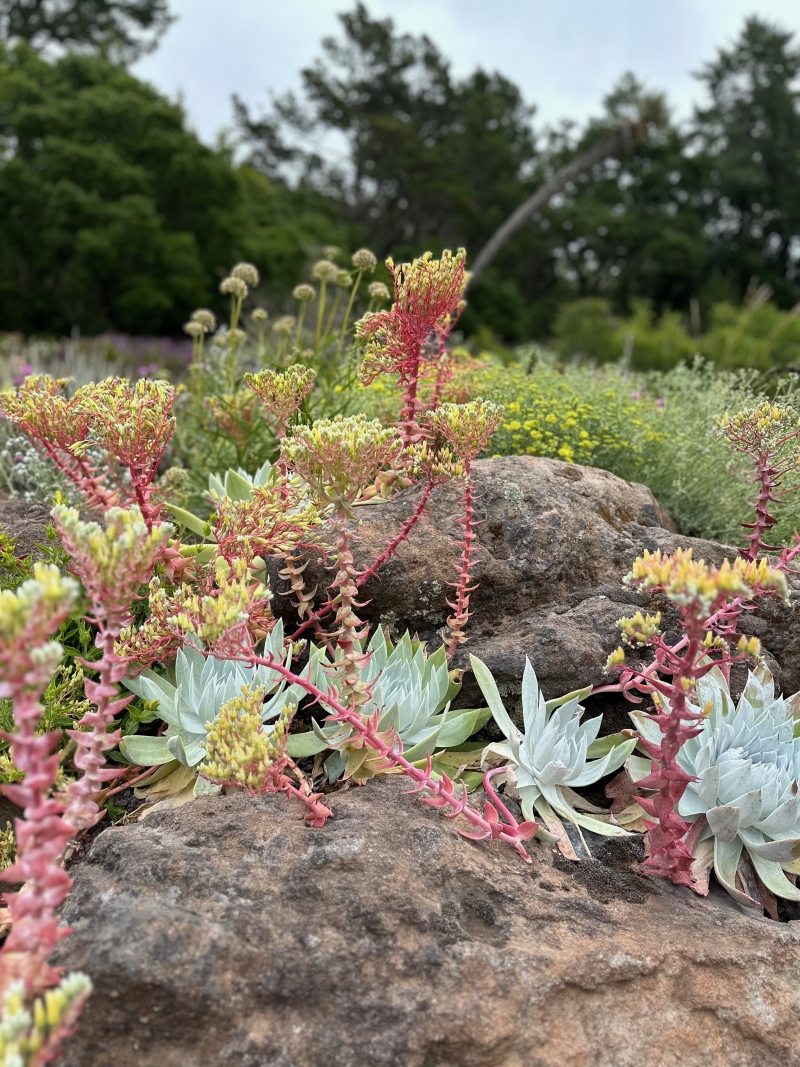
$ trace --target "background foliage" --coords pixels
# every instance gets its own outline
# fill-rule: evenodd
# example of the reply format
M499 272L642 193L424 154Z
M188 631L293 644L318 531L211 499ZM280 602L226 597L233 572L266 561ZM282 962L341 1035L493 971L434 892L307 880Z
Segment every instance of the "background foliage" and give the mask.
M322 41L320 58L302 73L301 92L276 99L270 112L254 115L243 101L235 101L236 137L210 148L196 139L181 108L126 72L124 64L154 46L171 18L165 0L73 0L69 3L4 0L0 11L0 191L0 322L5 330L58 334L71 330L176 334L189 307L215 302L213 278L241 257L259 266L268 296L286 298L288 288L326 242L408 257L429 248L466 246L473 256L508 214L559 166L621 119L642 122L645 134L630 154L606 160L559 196L512 239L472 292L461 326L486 342L555 338L557 351L616 360L633 328L635 364L666 368L696 351L727 365L793 364L795 330L780 325L780 344L772 344L778 313L768 306L742 330L737 309L758 289L780 309L790 311L799 297L797 266L800 250L800 53L790 34L755 17L747 21L738 40L711 58L700 73L706 99L689 123L676 124L665 99L626 74L604 99L601 117L581 129L568 122L548 131L535 125L535 109L502 73L480 70L459 78L431 39L398 33L390 20L374 19L362 2L342 15L339 35ZM315 145L332 135L345 140L346 160L333 164ZM748 337L746 349L731 356L730 332ZM592 346L574 336L581 323Z

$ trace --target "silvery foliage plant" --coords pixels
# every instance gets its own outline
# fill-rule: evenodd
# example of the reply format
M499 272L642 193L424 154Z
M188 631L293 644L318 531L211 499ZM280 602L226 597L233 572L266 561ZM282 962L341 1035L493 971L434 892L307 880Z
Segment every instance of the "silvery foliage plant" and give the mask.
M297 704L305 692L297 682L289 687L277 672L265 666L250 667L238 662L208 657L188 642L178 653L174 670L174 682L164 675L148 669L133 678L123 678L123 685L144 700L157 703L157 716L168 724L165 733L158 737L135 734L123 737L120 747L127 759L142 766L157 766L176 760L188 767L196 766L204 759L207 725L215 720L223 704L241 693L242 687L263 687L267 698L263 706L262 721L266 723L277 717L287 702ZM264 655L279 658L283 655L283 628L280 620L265 641ZM291 646L283 661L288 668L291 661Z
M800 901L800 891L787 876L800 873L800 737L794 735L800 727L800 693L788 698L775 695L774 681L767 667L762 665L750 673L740 699L735 705L723 673L716 666L697 683L697 706L707 712L698 735L684 743L677 757L680 766L698 780L689 784L677 807L678 814L693 826L686 837L695 858L694 872L701 892L706 886L711 865L719 881L736 900L748 907L762 907L746 890L754 884L745 864L748 858L763 885L778 897ZM644 739L659 744L661 736L657 726L642 712L633 712L632 717ZM629 762L629 772L636 781L649 773L649 761L634 756Z
M602 715L582 722L584 709L578 701L591 691L587 688L547 702L540 690L534 669L527 657L522 680L523 732L515 726L503 703L496 684L487 666L474 656L470 656L473 671L496 722L507 741L489 745L486 754L492 753L506 762L511 787L518 795L525 819L535 820L537 811L549 828L557 826L560 818L604 836L629 836L629 832L615 824L612 817L584 801L574 790L590 785L621 767L637 743L636 738L625 738L621 735L598 738Z
M460 689L460 672L449 672L444 647L428 657L424 645L411 639L407 632L395 646L385 636L382 627L377 627L368 646L369 660L361 672L362 681L372 686L370 700L359 708L362 715L372 717L377 713L379 731L392 729L402 742L404 756L412 761L438 749L453 748L465 742L489 717L487 709L469 709L451 710L450 702ZM311 733L290 735L286 750L295 757L314 754L335 743L338 747L326 758L326 770L329 780L335 781L345 772L348 754L339 726L318 727ZM330 672L333 665L321 650L313 650L314 682L326 693L336 688L336 676Z

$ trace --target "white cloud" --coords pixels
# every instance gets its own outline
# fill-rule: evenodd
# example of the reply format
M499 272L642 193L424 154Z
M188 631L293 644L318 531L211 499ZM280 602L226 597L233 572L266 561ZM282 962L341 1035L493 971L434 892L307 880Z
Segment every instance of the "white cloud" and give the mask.
M527 100L537 105L538 122L556 122L565 117L580 121L598 112L601 98L624 70L632 70L650 86L665 90L679 115L687 115L702 93L692 73L737 35L745 18L754 12L800 34L800 3L790 0L598 0L366 0L373 16L392 17L400 30L427 34L451 61L454 72L462 76L478 66L499 71L520 85ZM299 70L318 55L321 36L338 31L337 11L353 9L349 0L173 0L172 6L179 19L155 54L139 62L136 72L172 96L182 95L194 127L208 141L232 121L231 95L236 92L250 105L266 104L269 93L299 87Z

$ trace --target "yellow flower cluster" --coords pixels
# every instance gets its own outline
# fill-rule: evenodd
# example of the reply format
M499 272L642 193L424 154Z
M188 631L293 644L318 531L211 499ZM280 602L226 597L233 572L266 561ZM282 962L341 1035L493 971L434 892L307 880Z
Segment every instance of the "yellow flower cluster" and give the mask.
M14 982L5 994L0 1015L0 1067L22 1067L51 1061L54 1050L52 1042L72 1026L92 988L90 978L78 972L66 975L58 985L33 1002L32 1012L26 1006L24 981Z
M269 593L264 586L253 587L246 560L240 559L234 560L232 567L224 558L218 557L215 561L215 579L220 593L215 596L200 596L184 584L172 601L174 614L167 619L169 625L182 632L195 634L206 645L211 646L226 634L247 621L252 600L269 597Z
M750 600L757 592L771 590L787 598L788 592L785 574L769 566L765 559L758 563L738 558L732 564L727 560L718 568L701 560L694 560L691 549L678 549L675 553L662 555L660 549L652 554L646 550L643 555L635 560L631 571L624 579L625 584L635 585L642 589L653 588L661 589L671 601L680 607L692 607L700 614L709 614L717 604L729 598L742 597Z
M779 423L787 424L787 428L798 425L797 414L791 408L782 406L766 401L757 408L742 410L731 418L727 411L720 421L720 425L723 430L730 428L742 429L750 425L762 432L771 428L774 424Z
M90 422L90 436L74 445L71 450L77 455L84 453L93 443L97 443L124 462L134 459L144 460L151 455L159 455L173 434L175 421L171 413L175 390L167 382L142 378L133 383L121 378L110 378L96 384L92 383L79 389L68 403L77 413L87 416Z
M659 633L661 624L661 615L660 611L653 615L647 614L643 616L641 611L637 611L634 616L620 619L617 624L623 635L623 640L630 645L641 645L646 644L649 638Z
M115 507L106 511L104 528L95 522L82 522L76 509L59 504L53 508L52 515L66 547L76 563L88 590L103 602L109 595L115 602L121 601L126 606L130 604L142 583L149 580L150 572L162 548L175 531L171 523L157 523L149 531L137 504L128 509Z
M364 414L318 420L311 426L295 426L291 437L283 440L282 454L290 469L301 475L321 500L346 505L356 499L364 487L370 483L383 468L396 459L401 447L400 439L394 429L383 427L378 420L369 420Z
M464 404L445 403L429 414L429 422L434 433L440 434L451 446L454 452L466 461L471 461L484 450L503 416L503 408L490 401L477 398Z
M646 461L644 450L662 439L659 423L660 414L654 401L636 399L618 388L593 388L590 396L582 395L574 389L566 376L546 367L530 375L517 368L499 370L492 368L478 374L472 388L505 406L505 417L494 437L494 450L501 455L525 454L543 456L591 466L608 456L624 452L638 465Z
M57 566L36 562L33 568L33 577L23 583L15 590L0 590L0 653L24 636L27 651L36 646L42 645L70 613L78 597L79 587L74 579L62 576Z
M436 260L429 251L413 261L395 265L391 258L385 262L395 279L397 305L401 311L415 311L419 309L424 316L429 309L436 309L445 294L455 307L462 295L469 277L464 271L466 251L462 247L454 254L448 250L443 251L440 259Z
M286 371L264 370L254 374L248 373L244 374L244 381L262 400L271 414L277 419L281 427L285 426L289 419L299 407L305 397L312 389L316 376L315 370L294 363Z
M273 729L268 732L263 727L261 715L265 689L243 686L240 694L223 704L214 722L206 724L207 734L203 745L207 754L199 770L202 776L218 784L233 785L255 794L263 790L273 764L283 757L287 730L296 709L294 705L286 703Z

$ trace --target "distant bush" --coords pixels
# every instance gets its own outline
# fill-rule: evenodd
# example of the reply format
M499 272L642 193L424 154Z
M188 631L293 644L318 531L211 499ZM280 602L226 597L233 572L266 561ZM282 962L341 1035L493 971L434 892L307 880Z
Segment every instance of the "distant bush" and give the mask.
M740 308L724 302L713 305L709 319L709 328L695 337L691 335L682 316L674 311L665 311L658 320L647 301L637 302L630 317L614 316L607 301L590 298L566 304L560 310L553 325L553 346L563 359L586 359L601 364L623 360L636 370L667 370L699 354L721 368L753 368L761 371L800 366L800 319L795 308L787 313L769 301L770 291L763 287L755 291Z
M745 371L720 371L702 360L663 372L631 373L617 364L594 368L584 365L559 366L545 359L532 367L530 374L520 367L508 368L488 364L471 379L469 395L481 395L505 406L505 416L492 441L492 452L504 455L542 455L606 469L625 479L645 483L686 533L738 544L742 539L741 518L753 493L749 470L732 452L718 432L718 420L726 411L734 412L762 401L763 394L755 374ZM800 499L790 496L779 512L778 538L789 543L795 526L800 528ZM789 396L794 388L785 388L782 393Z

